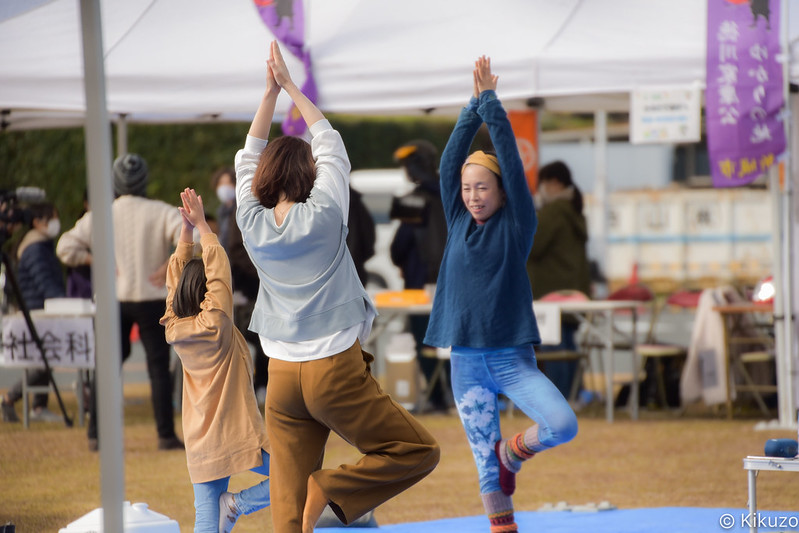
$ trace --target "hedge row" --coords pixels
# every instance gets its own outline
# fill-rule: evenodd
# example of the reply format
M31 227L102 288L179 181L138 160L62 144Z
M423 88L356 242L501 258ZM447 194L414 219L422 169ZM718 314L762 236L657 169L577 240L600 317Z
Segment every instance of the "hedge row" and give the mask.
M179 192L187 186L197 189L209 202L208 209L216 209L216 197L210 189L210 176L218 167L232 165L235 153L243 144L249 125L245 123L217 123L219 124L128 125L128 151L141 154L147 161L150 171L149 196L175 204ZM82 128L0 133L0 189L11 189L25 185L42 187L60 211L63 228L70 228L81 212L86 182L84 134ZM369 118L344 116L331 116L332 125L340 131L347 147L353 169L393 167L392 153L397 147L411 139L426 138L442 150L454 125L454 118L422 117ZM485 148L489 143L487 133L482 129L475 143L476 147ZM271 136L280 135L280 124L274 124Z

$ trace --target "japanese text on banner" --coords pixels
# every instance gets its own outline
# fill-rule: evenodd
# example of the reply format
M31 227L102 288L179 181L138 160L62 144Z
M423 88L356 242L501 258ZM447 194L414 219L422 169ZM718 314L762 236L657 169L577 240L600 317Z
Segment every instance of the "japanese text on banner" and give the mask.
M784 104L783 68L780 62L780 0L708 0L707 65L706 113L708 146L713 184L717 187L730 187L748 184L773 166L786 147L784 124L780 115Z

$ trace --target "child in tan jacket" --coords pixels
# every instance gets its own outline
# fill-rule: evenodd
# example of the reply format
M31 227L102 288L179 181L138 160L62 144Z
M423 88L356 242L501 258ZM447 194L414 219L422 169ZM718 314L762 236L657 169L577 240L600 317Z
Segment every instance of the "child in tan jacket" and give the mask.
M233 301L230 266L226 253L206 221L201 197L191 188L181 193L183 205L179 210L183 219L180 241L168 264L166 312L159 322L165 326L166 338L182 361L183 379L182 419L188 469L195 493L195 532L229 532L241 514L249 514L270 505L269 479L235 494L227 492L230 475L249 470L269 476L269 445L262 416L259 410L252 384L252 358L246 341L233 323ZM193 231L196 226L200 236L202 259L193 257Z

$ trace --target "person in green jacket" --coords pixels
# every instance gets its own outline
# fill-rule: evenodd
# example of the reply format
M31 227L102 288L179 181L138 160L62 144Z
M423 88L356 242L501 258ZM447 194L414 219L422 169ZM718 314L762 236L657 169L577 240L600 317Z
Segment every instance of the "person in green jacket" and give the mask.
M552 292L564 290L578 290L590 297L590 272L586 246L588 236L586 219L583 213L583 198L580 190L573 181L569 167L561 161L555 161L544 166L539 170L537 202L538 227L527 263L527 269L532 288L534 299L539 299ZM548 361L543 370L564 396L568 397L577 367L578 361ZM575 335L578 325L577 320L564 316L562 320L561 345L553 347L549 346L537 347L538 352L550 349L576 351Z

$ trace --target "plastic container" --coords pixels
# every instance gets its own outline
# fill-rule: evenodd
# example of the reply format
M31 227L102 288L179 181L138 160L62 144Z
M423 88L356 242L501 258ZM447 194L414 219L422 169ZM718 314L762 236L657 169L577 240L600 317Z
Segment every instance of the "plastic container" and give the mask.
M770 457L792 458L796 457L798 449L797 440L784 438L782 439L770 439L765 443L764 452L765 456Z
M418 377L415 340L410 333L399 333L392 336L385 350L386 367L385 378L385 388L387 393L397 402L407 409L413 409L417 400L417 383Z
M126 500L123 504L123 521L124 533L180 533L180 528L178 522L166 516L148 509L148 503L139 502L132 504ZM103 533L103 508L97 508L75 521L60 529L58 533Z

